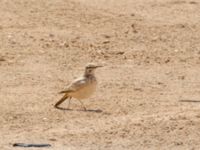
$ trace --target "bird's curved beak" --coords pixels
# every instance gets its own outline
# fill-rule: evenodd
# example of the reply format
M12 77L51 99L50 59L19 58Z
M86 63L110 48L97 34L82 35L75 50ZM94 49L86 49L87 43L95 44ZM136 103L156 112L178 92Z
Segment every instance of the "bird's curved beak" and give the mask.
M102 65L97 65L96 68L104 67Z

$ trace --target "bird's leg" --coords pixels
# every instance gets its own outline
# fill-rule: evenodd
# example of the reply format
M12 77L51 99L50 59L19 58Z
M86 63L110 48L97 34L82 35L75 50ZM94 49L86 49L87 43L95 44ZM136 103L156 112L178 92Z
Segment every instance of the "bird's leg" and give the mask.
M68 107L67 107L69 110L70 106L71 97L69 97Z
M85 111L86 111L86 108L81 100L78 99Z

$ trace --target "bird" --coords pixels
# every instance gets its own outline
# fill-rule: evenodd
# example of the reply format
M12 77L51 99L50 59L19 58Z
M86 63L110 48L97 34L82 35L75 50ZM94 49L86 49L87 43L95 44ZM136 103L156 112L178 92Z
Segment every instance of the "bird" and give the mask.
M84 105L82 101L83 99L87 99L88 98L95 92L97 84L97 80L95 76L95 71L97 68L104 67L101 65L97 65L93 63L86 64L84 74L80 77L71 82L72 83L68 85L66 89L58 93L60 94L64 94L64 95L54 106L55 108L59 108L58 106L62 103L67 99L69 99L68 108L68 110L70 106L70 102L72 98L74 98L78 100L81 104L84 110L86 111L86 107Z

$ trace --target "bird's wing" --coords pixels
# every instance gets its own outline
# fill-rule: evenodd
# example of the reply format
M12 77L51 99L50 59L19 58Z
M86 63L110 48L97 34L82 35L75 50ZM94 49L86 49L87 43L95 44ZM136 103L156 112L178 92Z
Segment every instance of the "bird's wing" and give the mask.
M82 88L86 85L86 79L82 77L80 78L79 78L75 80L64 90L59 93L68 93L77 91Z

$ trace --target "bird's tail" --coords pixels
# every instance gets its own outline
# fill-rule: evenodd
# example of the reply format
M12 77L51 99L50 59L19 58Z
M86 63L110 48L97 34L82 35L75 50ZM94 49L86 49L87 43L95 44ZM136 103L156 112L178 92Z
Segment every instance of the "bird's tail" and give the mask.
M66 93L66 91L61 91L57 94L61 94Z
M68 97L68 95L66 94L53 106L57 108L58 106L59 105L65 101Z
M64 90L62 91L61 91L57 94L63 94L64 93L66 94L74 91L70 90Z

